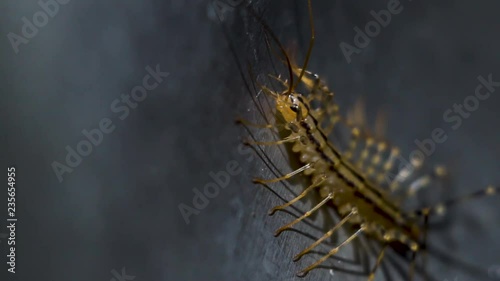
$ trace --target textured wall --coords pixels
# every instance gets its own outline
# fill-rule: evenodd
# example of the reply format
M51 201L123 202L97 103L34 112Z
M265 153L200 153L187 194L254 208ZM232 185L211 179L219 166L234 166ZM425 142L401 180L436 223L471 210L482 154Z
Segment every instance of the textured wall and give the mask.
M17 166L17 273L6 280L112 280L124 272L135 280L297 280L294 274L312 260L291 263L292 256L312 242L310 237L289 231L276 239L271 234L292 217L283 213L269 218L266 211L282 201L269 190L251 183L253 175L272 176L260 160L247 151L238 151L238 146L246 132L233 124L235 116L257 117L240 72L247 73L247 61L257 71L270 68L269 57L264 56L261 27L243 8L226 11L222 25L208 1L70 1L59 8L49 20L14 50L7 36L10 32L23 35L23 16L32 21L34 14L42 9L37 2L6 0L1 3L2 58L1 73L4 152L1 159L4 167L13 164ZM366 97L370 117L379 108L384 108L389 116L389 136L407 155L416 148L414 140L428 138L437 126L444 129L449 137L428 160L430 164L442 163L448 166L451 174L450 196L480 189L491 183L500 184L498 113L500 98L496 91L455 130L443 118L444 112L474 93L480 75L500 81L500 66L497 11L500 5L497 1L401 1L402 11L348 63L338 45L342 42L353 44L356 26L362 28L374 18L369 12L387 8L387 1L321 1L313 0L317 37L310 69L322 75L334 91L341 106L349 106L360 96ZM499 198L495 197L469 203L452 213L453 223L438 231L432 240L451 255L480 266L482 275L463 272L464 265L432 265L437 280L487 280L488 269L500 266ZM303 57L309 34L305 1L253 1L273 30L287 47L296 41L299 57ZM74 149L86 138L82 131L98 128L102 122L115 126L87 155L59 180L52 167L54 160L65 165L68 145ZM209 174L222 171L233 172L226 187L186 224L178 209L180 202L192 206L193 188L201 189L214 180ZM145 67L157 67L167 73L140 103L129 105L122 97L141 85L148 72ZM311 272L309 280L366 280L354 274L325 269ZM310 224L297 227L317 237L322 233L313 226L322 224L328 216L318 216ZM290 168L276 149L268 153L282 169ZM287 199L292 195L276 184L276 192ZM330 266L345 268L348 263L331 259ZM6 260L6 241L1 239L2 262ZM339 255L348 258L356 251L354 246ZM387 266L388 272L399 266Z

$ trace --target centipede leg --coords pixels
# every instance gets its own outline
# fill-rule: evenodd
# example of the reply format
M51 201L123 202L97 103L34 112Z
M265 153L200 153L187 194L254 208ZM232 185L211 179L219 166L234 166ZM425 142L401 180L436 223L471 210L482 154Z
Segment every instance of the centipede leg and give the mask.
M409 213L410 216L413 217L421 216L427 212L430 214L435 214L433 213L441 214L445 212L447 208L457 205L457 204L466 202L470 200L486 196L491 196L500 194L500 187L489 186L486 188L451 200L436 204L435 206L431 207L422 208Z
M363 149L360 154L360 157L356 165L360 168L358 169L364 170L364 164L367 158L369 157L370 151L372 147L375 143L374 139L370 137L368 137L365 141L365 145Z
M267 75L277 81L285 87L288 87L288 80L283 80L281 79L281 75L277 76L277 77L273 75L269 74Z
M382 161L382 156L384 152L385 152L387 148L387 144L384 142L378 142L376 146L376 152L372 155L366 170L367 171L367 175L370 177L376 174L377 170L379 170L380 165Z
M375 277L376 272L382 261L385 254L385 250L386 250L388 245L386 244L384 244L381 249L379 255L378 255L376 263L369 274L368 281L373 281Z
M278 206L274 207L269 213L269 215L273 215L276 211L282 210L295 203L304 197L312 190L320 185L324 182L326 178L324 176L320 178L320 180L313 183L308 187L299 195L285 204Z
M409 187L406 193L408 197L414 196L417 192L426 187L431 183L431 177L428 175L423 175L410 183Z
M261 184L265 184L277 182L285 180L290 178L308 169L312 168L313 164L314 163L309 163L296 170L281 177L280 177L273 179L268 179L270 180L256 178L252 181L255 183Z
M329 135L333 132L334 129L336 124L341 120L340 116L338 116L336 111L338 110L338 108L335 104L335 108L337 108L328 121L329 123L327 127L325 127L324 132L324 134L328 136Z
M413 281L415 273L416 257L417 252L415 251L412 252L411 262L410 262L408 278L409 281Z
M339 245L331 250L330 251L330 252L325 255L313 264L308 267L297 274L298 277L303 277L308 274L307 273L315 268L326 260L331 256L335 254L344 246L348 244L366 229L363 226L359 229L353 234L345 240Z
M329 135L333 129L334 125L340 121L341 119L338 114L339 106L331 101L334 95L322 81L319 75L311 72L305 69L304 73L305 73L313 77L313 78L306 77L305 74L302 78L301 82L303 82L309 90L307 100L309 104L316 100L322 106L316 109L316 117L319 122L323 122L324 118L328 116L330 117L328 127L324 130L327 136ZM293 70L295 75L299 76L303 69L295 66Z
M406 196L409 197L413 196L418 192L424 188L428 187L431 183L433 180L443 178L446 176L446 169L442 166L436 166L432 175L424 175L412 181L409 185L409 187L406 193Z
M423 166L423 161L421 160L416 160L412 159L410 164L406 166L398 172L398 173L393 181L390 185L390 188L393 193L395 191L400 188L400 184L406 181L412 175Z
M267 146L278 145L291 142L294 142L300 139L300 136L291 136L293 137L288 137L278 141L263 142L255 141L245 141L244 143L248 145L260 145Z
M357 143L358 145L360 134L360 130L356 127L351 130L351 139L350 139L348 148L344 154L344 157L346 157L346 159L352 159L357 148Z
M376 182L381 185L384 180L387 180L387 176L389 172L393 169L396 158L400 153L400 150L397 148L392 148L389 156L384 163L382 167L382 171L379 172L376 178Z
M333 193L331 193L326 197L319 203L310 210L305 213L305 214L286 225L280 228L275 232L275 236L277 236L282 232L290 228L297 223L308 217L326 203L333 198Z
M303 82L307 88L311 91L308 96L308 101L310 102L314 99L318 99L318 100L322 97L320 96L315 96L316 92L320 85L321 80L320 79L318 74L315 74L310 71L306 70L303 73L314 77L313 80L305 75L302 78L301 82ZM295 66L294 65L293 70L294 74L298 77L302 71L302 68Z
M336 231L346 223L350 219L355 215L356 215L358 210L354 209L331 229L326 233L319 239L312 244L307 248L300 253L295 256L293 260L297 262L300 258L308 253L317 246L332 235Z
M256 124L251 122L244 119L239 118L234 121L238 124L241 124L248 127L260 128L264 129L265 128L273 128L277 126L270 124Z

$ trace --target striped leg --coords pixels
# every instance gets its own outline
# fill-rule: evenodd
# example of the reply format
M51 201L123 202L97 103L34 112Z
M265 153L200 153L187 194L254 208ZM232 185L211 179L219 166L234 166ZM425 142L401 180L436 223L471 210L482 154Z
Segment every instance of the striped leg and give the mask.
M376 272L382 261L385 254L385 250L386 250L388 245L386 244L384 244L377 258L376 264L374 266L369 275L368 280L369 281L373 281L375 277Z
M330 237L336 231L352 218L353 216L357 214L357 211L358 210L354 209L331 229L326 233L319 239L312 244L307 248L300 253L295 256L293 260L297 262L300 258L308 253L326 239Z
M304 277L310 271L317 267L331 256L335 254L344 246L348 244L366 229L363 226L359 229L353 234L345 240L339 245L331 250L330 251L330 252L325 255L313 264L308 267L297 274L298 277Z
M327 202L333 198L333 193L331 193L326 197L319 203L310 210L305 213L305 214L286 225L280 228L275 232L275 236L277 236L284 231L290 228L297 223L310 216L313 212L317 211L320 207L327 203Z

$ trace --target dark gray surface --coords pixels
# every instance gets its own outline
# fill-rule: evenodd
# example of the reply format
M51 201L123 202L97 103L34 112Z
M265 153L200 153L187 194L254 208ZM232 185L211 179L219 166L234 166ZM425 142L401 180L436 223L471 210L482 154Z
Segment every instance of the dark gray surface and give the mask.
M266 212L281 201L267 189L251 184L254 175L270 176L265 166L256 158L250 161L236 150L245 132L232 123L236 116L256 117L255 108L247 93L223 31L225 26L240 59L249 58L256 68L268 64L265 57L253 57L252 48L263 44L258 38L259 25L236 10L227 12L227 21L222 26L207 1L70 1L15 55L5 35L10 32L20 33L22 16L31 17L39 8L35 1L23 2L9 0L1 2L2 20L2 104L4 141L3 167L13 164L18 168L18 266L16 275L7 280L112 280L114 270L136 276L134 280L296 280L295 273L310 262L291 263L292 256L312 241L304 236L289 232L278 238L272 236L275 229L291 218L283 213L269 218ZM335 92L341 106L351 105L360 95L366 97L371 114L382 106L389 114L389 137L407 153L415 149L414 140L428 138L435 127L443 127L450 137L429 160L430 164L443 163L449 167L453 182L451 195L477 190L489 184L500 184L498 117L499 97L497 91L454 132L442 117L444 111L475 91L478 75L500 77L498 1L475 3L468 1L424 1L402 2L406 8L348 65L338 46L341 41L352 42L354 26L362 27L372 19L369 11L386 8L385 1L314 1L317 38L310 69L321 74ZM446 248L450 255L462 258L485 269L500 265L499 251L498 197L468 203L453 215L455 223L440 232L433 242ZM254 1L255 6L268 7L265 19L285 44L297 39L301 56L307 44L308 32L305 1L276 1L270 6ZM81 130L95 128L103 117L112 119L117 128L60 183L51 168L52 161L64 161L66 145L74 146L83 138ZM177 204L191 202L194 188L201 188L212 180L208 173L222 171L232 159L244 169L186 226ZM109 109L111 102L142 82L146 65L157 65L171 74L123 121ZM482 277L464 275L456 265L449 268L439 265L435 271L437 280L486 280ZM336 272L332 278L327 269L311 272L309 280L365 280L350 274ZM284 169L277 151L269 153ZM286 191L279 189L278 194L290 197ZM0 244L4 262L5 244Z

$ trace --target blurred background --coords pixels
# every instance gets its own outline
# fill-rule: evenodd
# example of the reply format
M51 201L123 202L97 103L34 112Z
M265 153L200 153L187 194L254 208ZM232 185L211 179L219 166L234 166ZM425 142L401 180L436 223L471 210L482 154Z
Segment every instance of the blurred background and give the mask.
M0 243L3 280L245 280L299 280L294 274L312 262L309 258L294 264L291 257L313 242L307 236L289 231L274 239L273 232L292 218L284 213L268 218L267 210L283 202L276 194L250 181L255 176L270 177L267 166L249 150L239 146L248 133L233 122L237 116L258 120L248 65L258 74L271 67L269 55L265 53L261 25L239 1L91 1L61 0L21 1L7 0L0 2L2 39L0 72L3 151L1 157L3 167L16 166L16 274L7 273L6 189L0 193L3 203ZM407 155L417 148L415 141L430 138L434 128L442 128L448 137L426 160L430 165L445 164L450 172L450 184L446 195L452 197L500 183L500 136L498 129L500 98L496 90L454 128L458 121L447 122L442 115L475 92L480 76L500 82L499 2L491 0L477 2L463 1L313 1L316 41L309 69L321 76L335 93L341 108L350 107L360 96L365 98L369 117L382 108L389 118L388 137ZM436 280L500 280L499 197L489 197L462 205L450 213L451 222L431 236L434 245L480 269L470 273L464 265L434 263L430 266ZM296 46L298 62L304 58L310 34L305 0L252 1L251 5L285 46ZM356 26L362 30L374 19L373 13L390 8L400 11L361 48L347 58L339 45L343 42L355 47ZM312 271L305 280L366 280L366 276L341 271L347 262L332 261L332 268ZM195 199L197 192L219 180L224 185L213 198ZM279 156L279 151L267 152L278 168L291 169ZM405 271L404 265L388 266L385 271ZM291 198L286 189L275 189L278 195ZM376 280L387 280L380 272ZM350 249L338 255L350 256Z

